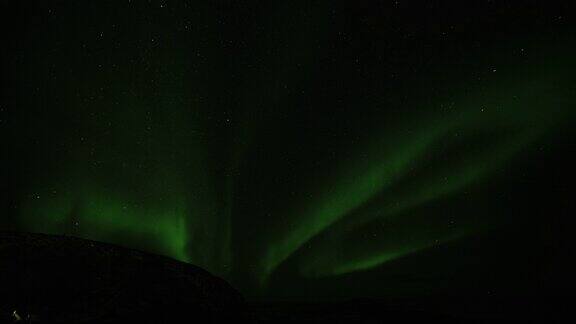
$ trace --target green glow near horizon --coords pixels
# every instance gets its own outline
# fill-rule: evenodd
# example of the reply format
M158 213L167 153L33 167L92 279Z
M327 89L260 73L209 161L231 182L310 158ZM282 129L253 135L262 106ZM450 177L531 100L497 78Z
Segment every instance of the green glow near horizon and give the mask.
M171 256L181 261L190 262L186 245L189 236L186 229L186 221L187 210L183 204L175 202L169 206L158 208L146 207L120 201L105 195L92 193L81 198L87 202L80 204L70 197L70 193L61 193L53 194L46 192L37 194L28 205L27 211L22 215L24 222L30 217L31 230L45 233L71 235L94 240L124 245L126 240L137 239L151 243L147 249L154 249L159 253Z

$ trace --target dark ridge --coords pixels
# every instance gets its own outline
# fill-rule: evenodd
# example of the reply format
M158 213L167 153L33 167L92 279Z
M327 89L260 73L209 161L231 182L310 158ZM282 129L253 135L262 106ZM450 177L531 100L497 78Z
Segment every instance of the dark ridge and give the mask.
M174 320L213 322L235 318L243 302L241 295L225 281L198 267L165 257L108 244L67 236L9 232L0 232L0 323L20 322L101 323L168 323Z

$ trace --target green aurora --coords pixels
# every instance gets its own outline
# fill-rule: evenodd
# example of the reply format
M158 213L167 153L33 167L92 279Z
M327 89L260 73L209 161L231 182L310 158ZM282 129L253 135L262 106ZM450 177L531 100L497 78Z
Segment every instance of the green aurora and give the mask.
M404 40L373 39L373 55L394 57L399 63L357 63L368 57L348 58L357 49L339 44L346 20L331 21L325 14L329 5L313 9L278 5L270 16L257 22L281 25L278 29L239 28L214 23L229 18L208 4L193 11L186 6L155 17L136 12L125 16L97 6L81 22L71 18L42 22L48 26L28 47L14 68L18 105L25 108L14 114L3 136L16 139L7 148L15 159L5 162L18 169L18 186L14 191L15 211L9 227L27 231L71 235L147 250L196 264L231 281L250 294L266 294L278 274L290 271L291 280L329 278L378 269L392 262L498 228L500 221L466 204L468 191L481 190L496 195L488 184L522 163L521 157L551 143L556 132L572 128L574 96L569 85L573 71L570 56L562 45L551 44L545 54L539 54L540 45L521 40L494 44L482 50L467 45L450 59L474 62L463 66L445 60L441 53L418 61L422 47L405 47ZM455 201L471 213L439 212L435 205ZM498 61L491 54L512 47L515 52ZM535 53L530 59L517 60L518 50ZM507 214L506 206L493 203L497 215ZM71 5L61 10L73 17L79 9ZM405 74L403 81L380 82Z
M254 261L258 265L253 271L261 285L265 285L269 277L280 264L313 239L314 243L299 261L304 276L330 276L376 267L386 262L486 228L481 223L445 229L446 219L438 219L429 226L429 230L421 233L408 227L417 236L408 241L398 236L399 243L386 239L359 239L351 234L362 226L395 217L410 219L412 210L444 197L458 194L491 174L494 169L506 167L506 163L522 150L527 149L564 115L561 109L552 109L554 95L536 100L530 87L539 81L551 82L547 76L539 79L517 80L517 84L530 83L514 92L528 94L523 96L496 93L491 96L499 105L466 103L469 108L441 116L430 116L426 123L410 121L394 130L375 137L373 143L354 147L346 163L341 163L330 178L313 179L317 184L303 183L299 187L315 189L302 191L298 202L278 212L284 224L260 234L267 239ZM107 161L107 170L126 180L114 183L118 180L82 171L88 161L80 160L68 165L64 173L32 186L32 194L22 203L21 226L31 231L73 235L113 243L140 242L133 245L199 265L225 276L231 269L229 219L214 221L220 217L232 217L230 206L217 206L216 189L212 187L214 180L202 171L211 167L198 157L197 147L202 147L201 140L195 138L195 131L173 120L170 127L182 127L187 137L177 142L200 142L189 151L174 149L186 163L168 167L162 160L161 150L172 151L164 145L153 147L165 137L171 141L176 139L164 133L150 137L146 148L159 158L141 171L128 170L114 161ZM141 125L123 125L117 134L128 137L138 131ZM461 151L440 164L436 155L452 149ZM176 173L188 174L192 171L193 185L187 185ZM124 197L122 191L133 186L134 194ZM133 156L138 159L148 154L135 150ZM97 178L104 178L108 182L98 183ZM414 129L408 134L403 133L404 129ZM124 150L126 145L115 142ZM344 252L334 256L334 250ZM175 174L165 174L166 169Z

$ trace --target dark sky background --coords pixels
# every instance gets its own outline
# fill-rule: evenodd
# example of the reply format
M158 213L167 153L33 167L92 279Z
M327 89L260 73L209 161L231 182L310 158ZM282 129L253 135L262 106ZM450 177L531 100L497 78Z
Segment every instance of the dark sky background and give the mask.
M1 229L73 235L167 255L202 267L225 278L250 298L311 300L430 295L558 295L573 273L569 263L573 251L575 115L576 29L572 1L115 1L0 1L0 49Z

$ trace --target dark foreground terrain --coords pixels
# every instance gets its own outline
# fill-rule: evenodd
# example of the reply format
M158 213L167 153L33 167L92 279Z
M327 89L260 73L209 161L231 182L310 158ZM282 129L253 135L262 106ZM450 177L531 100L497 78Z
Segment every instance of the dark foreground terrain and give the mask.
M223 280L197 267L164 257L102 243L71 237L24 233L0 232L0 323L205 323L216 322L241 323L457 323L558 323L567 312L567 302L548 298L506 297L435 297L389 300L358 300L342 302L310 303L280 302L245 302L240 294Z
M240 294L224 281L197 267L164 257L110 245L72 237L17 233L0 233L0 324L21 318L20 322L104 323L131 322L155 322L162 323L184 318L200 320L206 322L224 320L230 317L238 317L234 313L242 299Z

